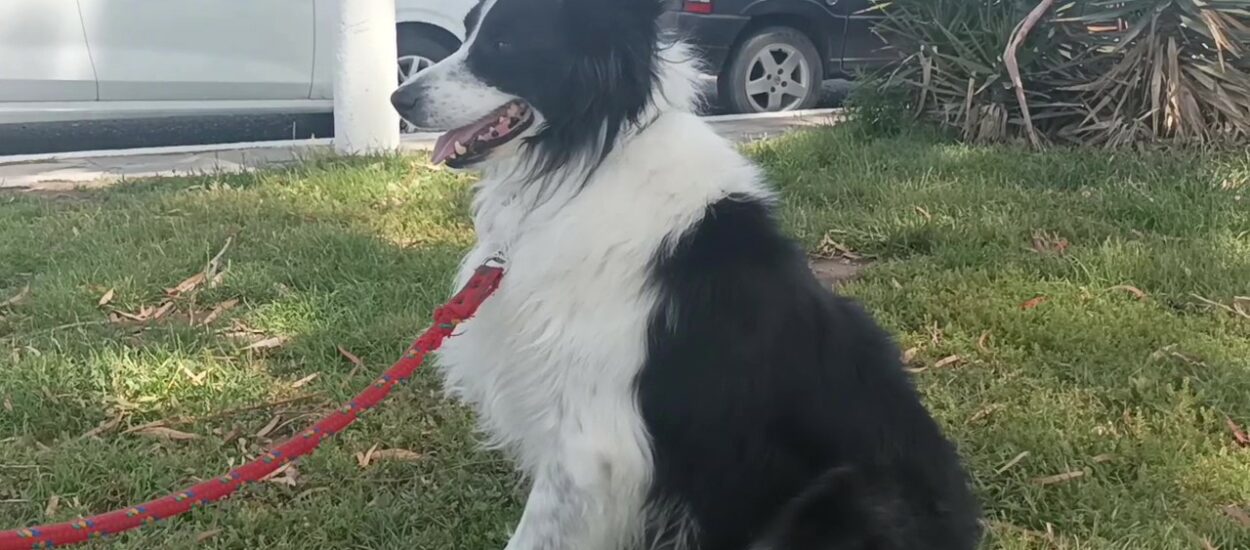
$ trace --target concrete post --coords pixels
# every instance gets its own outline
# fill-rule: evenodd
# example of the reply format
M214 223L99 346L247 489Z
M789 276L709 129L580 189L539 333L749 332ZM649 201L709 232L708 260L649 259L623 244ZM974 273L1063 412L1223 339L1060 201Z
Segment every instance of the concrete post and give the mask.
M338 25L337 64L334 82L335 151L344 155L358 155L391 152L398 150L400 143L400 121L388 98L397 86L396 18L395 0L335 0L339 10Z

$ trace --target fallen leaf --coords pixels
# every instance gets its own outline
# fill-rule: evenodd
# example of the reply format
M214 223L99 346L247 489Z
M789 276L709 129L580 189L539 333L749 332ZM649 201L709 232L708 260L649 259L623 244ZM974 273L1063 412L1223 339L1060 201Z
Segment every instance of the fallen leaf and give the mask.
M81 438L90 438L95 437L105 432L115 429L123 420L125 416L124 414L119 414L112 418L104 421L96 427L83 434Z
M54 516L59 509L60 497L56 495L50 496L50 498L45 508L45 517L50 518Z
M1101 454L1093 457L1091 461L1097 464L1101 464L1115 460L1116 456L1112 454Z
M134 431L133 433L147 437L176 441L182 441L198 439L199 435L178 431L173 429L160 426L150 426Z
M1250 528L1250 514L1249 514L1239 506L1229 505L1223 508L1224 513L1226 514L1244 528Z
M387 449L376 451L372 457L373 461L385 461L416 462L420 461L423 456L419 453L414 451L403 449Z
M817 249L817 255L823 258L830 259L830 258L841 257L852 260L858 260L864 257L847 246L833 239L830 234L826 234Z
M1214 546L1210 541L1210 540L1205 537L1201 539L1202 546L1202 550L1220 550L1219 547Z
M1020 309L1025 311L1034 309L1049 299L1047 296L1039 295L1025 302L1020 305Z
M1031 454L1029 451L1023 451L1007 462L1002 466L996 470L995 474L1001 474L1013 467L1017 465Z
M355 455L360 468L366 468L371 464L373 455L377 450L380 444L374 444L369 450L363 453L358 453Z
M115 295L115 289L109 289L99 300L97 304L99 308L106 305L112 301Z
M1031 482L1036 485L1043 486L1061 483L1077 479L1085 476L1087 472L1083 470L1077 470L1068 472L1034 479Z
M359 357L345 349L344 347L338 345L337 349L339 353L356 367L363 367L364 363Z
M934 369L940 369L945 367L959 364L963 362L963 358L957 355L951 355L936 362L933 366Z
M172 301L168 301L161 304L149 314L148 318L152 320L158 320L168 313L174 307L174 303Z
M319 373L314 373L298 380L291 385L292 389L297 389L306 385L314 380L319 377Z
M265 339L256 342L244 348L244 351L255 351L272 349L280 347L286 344L289 338L279 336Z
M298 470L293 463L288 463L261 479L261 481L294 487L298 484L299 478L299 474Z
M23 289L13 296L0 303L0 307L4 307L17 305L25 301L29 297L31 289L28 283Z
M914 361L919 349L914 347L906 350L902 354L901 359L904 365L910 364Z
M988 345L990 341L992 333L990 330L985 330L978 339L976 345L978 349L983 353L991 353Z
M203 543L215 537L224 531L221 529L215 529L207 531L198 534L195 538L196 543Z
M1237 423L1233 421L1231 417L1226 417L1226 423L1233 436L1234 440L1238 446L1243 448L1250 447L1250 437L1242 427Z
M1147 295L1145 292L1134 286L1128 285L1120 285L1109 288L1108 290L1116 290L1128 292L1134 296L1137 300L1141 301L1146 299Z
M913 207L917 213L923 217L927 221L932 221L932 216L925 208L918 206Z
M234 308L239 304L240 300L236 299L232 299L221 303L214 307L211 311L200 323L201 326L207 326L214 322L226 312Z
M200 272L184 280L174 287L166 290L166 293L170 296L179 296L195 290L205 282L205 274Z
M267 424L259 431L255 435L256 438L263 438L269 435L278 425L282 419L282 415L276 415L271 420L268 424Z
M2 405L6 412L13 412L14 408L10 399L9 396L6 395L3 399Z

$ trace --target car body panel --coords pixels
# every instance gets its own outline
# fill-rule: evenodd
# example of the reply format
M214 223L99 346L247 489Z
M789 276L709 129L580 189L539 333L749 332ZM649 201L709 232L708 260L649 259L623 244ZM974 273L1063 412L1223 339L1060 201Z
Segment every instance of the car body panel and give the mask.
M90 101L97 99L96 78L76 1L72 0L0 0L0 102L37 101Z
M0 5L0 124L177 116L264 113L331 113L338 0L1 0ZM396 0L397 22L426 24L462 40L464 16L477 0Z
M87 41L95 64L100 101L175 100L279 100L308 99L311 85L314 49L314 5L306 0L261 0L164 1L142 0L79 0Z

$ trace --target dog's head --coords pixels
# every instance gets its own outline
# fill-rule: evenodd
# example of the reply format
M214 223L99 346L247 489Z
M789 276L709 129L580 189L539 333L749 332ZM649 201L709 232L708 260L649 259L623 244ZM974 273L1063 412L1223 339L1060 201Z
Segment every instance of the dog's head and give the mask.
M524 152L534 174L551 173L572 162L598 163L608 154L624 128L637 123L653 100L658 73L659 39L658 22L663 0L482 0L466 17L467 41L450 57L417 75L394 92L392 102L403 118L419 127L448 130L437 142L433 159L459 169L495 159Z

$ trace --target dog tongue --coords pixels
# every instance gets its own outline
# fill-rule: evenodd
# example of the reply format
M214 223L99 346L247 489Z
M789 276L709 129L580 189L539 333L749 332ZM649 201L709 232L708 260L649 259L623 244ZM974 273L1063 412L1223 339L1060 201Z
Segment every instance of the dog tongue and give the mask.
M469 147L479 134L495 122L494 118L488 117L483 120L460 128L451 130L439 136L435 145L432 160L433 164L440 164L455 155L455 145L458 141L463 147Z

